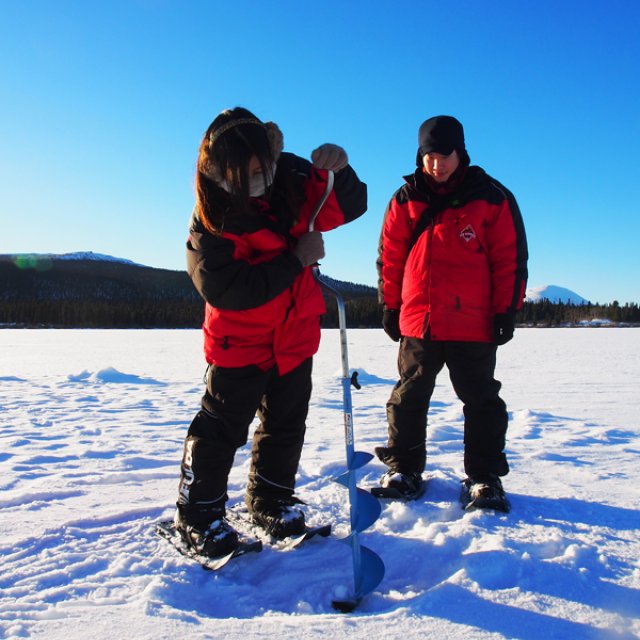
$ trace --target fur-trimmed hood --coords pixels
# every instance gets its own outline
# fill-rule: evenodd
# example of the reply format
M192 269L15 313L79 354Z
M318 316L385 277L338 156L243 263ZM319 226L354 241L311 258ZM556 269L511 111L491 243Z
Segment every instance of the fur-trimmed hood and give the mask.
M272 122L261 123L260 121L256 121L256 124L261 124L264 126L274 161L276 164L284 147L283 135L276 123ZM217 184L221 183L224 179L218 166L213 162L210 154L206 154L200 161L198 168L205 176ZM209 143L209 150L215 142L215 139Z

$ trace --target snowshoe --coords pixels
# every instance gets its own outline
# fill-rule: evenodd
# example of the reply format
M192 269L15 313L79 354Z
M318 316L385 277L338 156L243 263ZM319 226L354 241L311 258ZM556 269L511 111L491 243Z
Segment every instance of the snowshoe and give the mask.
M189 546L185 541L181 533L177 531L175 524L175 520L169 520L155 523L155 529L157 534L168 541L179 553L199 564L205 569L212 571L216 571L221 569L232 560L242 556L251 552L260 552L262 549L262 541L245 536L241 537L236 547L229 553L215 557L211 557L197 553L193 546Z
M469 477L462 481L461 495L460 499L462 507L466 511L474 509L492 509L506 513L510 511L511 507L510 503L505 494L500 478L492 474Z
M330 523L325 523L310 525L305 524L302 532L282 537L276 537L267 529L257 522L247 508L245 504L237 504L227 510L227 517L231 525L240 533L258 539L267 544L278 549L285 550L292 549L309 540L317 536L323 537L327 537L331 534L332 526Z

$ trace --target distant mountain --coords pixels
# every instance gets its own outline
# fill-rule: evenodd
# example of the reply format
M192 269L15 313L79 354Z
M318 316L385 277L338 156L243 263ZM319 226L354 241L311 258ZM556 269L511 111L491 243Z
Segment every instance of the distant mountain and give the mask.
M42 254L60 260L90 260L122 263L139 266L145 266L127 259L121 258L99 253L90 252L77 252L62 254Z
M90 252L63 254L26 254L0 255L0 300L80 300L84 301L173 300L194 301L200 299L186 272L148 267L127 260Z
M63 254L0 254L0 299L34 297L60 299L129 299L135 297L145 299L170 299L201 300L186 272L156 268L139 264L130 260L92 252L76 252ZM376 295L376 289L370 286L336 280L327 276L322 277L345 298L356 298Z
M91 261L120 263L139 266L144 266L127 259L116 257L109 255L87 251L89 252L77 252L61 254L53 254L47 253L43 254L33 253L5 254L0 254L0 262L12 262L22 268L27 268L31 267L41 270L50 262L54 260L59 261Z
M546 300L552 303L559 303L579 305L588 304L589 301L583 298L576 293L568 289L554 285L545 285L527 289L525 302L538 302Z
M141 327L198 327L202 323L204 304L186 271L159 269L138 264L128 260L91 252L64 254L26 254L0 255L0 326ZM349 322L352 326L379 326L380 311L374 287L336 280L326 277L329 284L340 293L350 307ZM335 326L337 322L337 310L327 295L327 313L323 319L323 326Z

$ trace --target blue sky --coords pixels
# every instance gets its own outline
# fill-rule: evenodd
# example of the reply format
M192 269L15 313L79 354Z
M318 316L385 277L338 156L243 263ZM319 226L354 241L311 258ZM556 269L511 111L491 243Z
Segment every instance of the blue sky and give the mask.
M211 120L224 108L241 105L282 127L286 149L305 157L323 141L344 145L356 170L369 187L369 210L359 221L326 235L322 272L334 278L375 285L377 239L386 202L414 167L419 123L431 115L452 114L464 123L470 159L506 185L517 197L525 220L530 247L530 286L553 284L566 287L594 302L640 302L640 174L638 160L640 141L640 3L633 0L456 1L404 0L247 1L138 0L105 2L0 0L0 253L95 251L158 267L183 269L187 222L193 203L194 162L201 137Z

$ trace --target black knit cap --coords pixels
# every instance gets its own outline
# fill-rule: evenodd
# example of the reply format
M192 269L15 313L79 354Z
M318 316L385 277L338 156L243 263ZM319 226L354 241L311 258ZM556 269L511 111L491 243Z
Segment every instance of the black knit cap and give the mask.
M468 160L468 155L465 147L464 130L462 124L455 118L451 116L437 116L428 119L420 126L418 134L418 142L419 146L417 156L417 163L419 167L422 163L422 157L428 153L438 153L444 155L448 155L452 153L454 149L458 151L462 161Z

